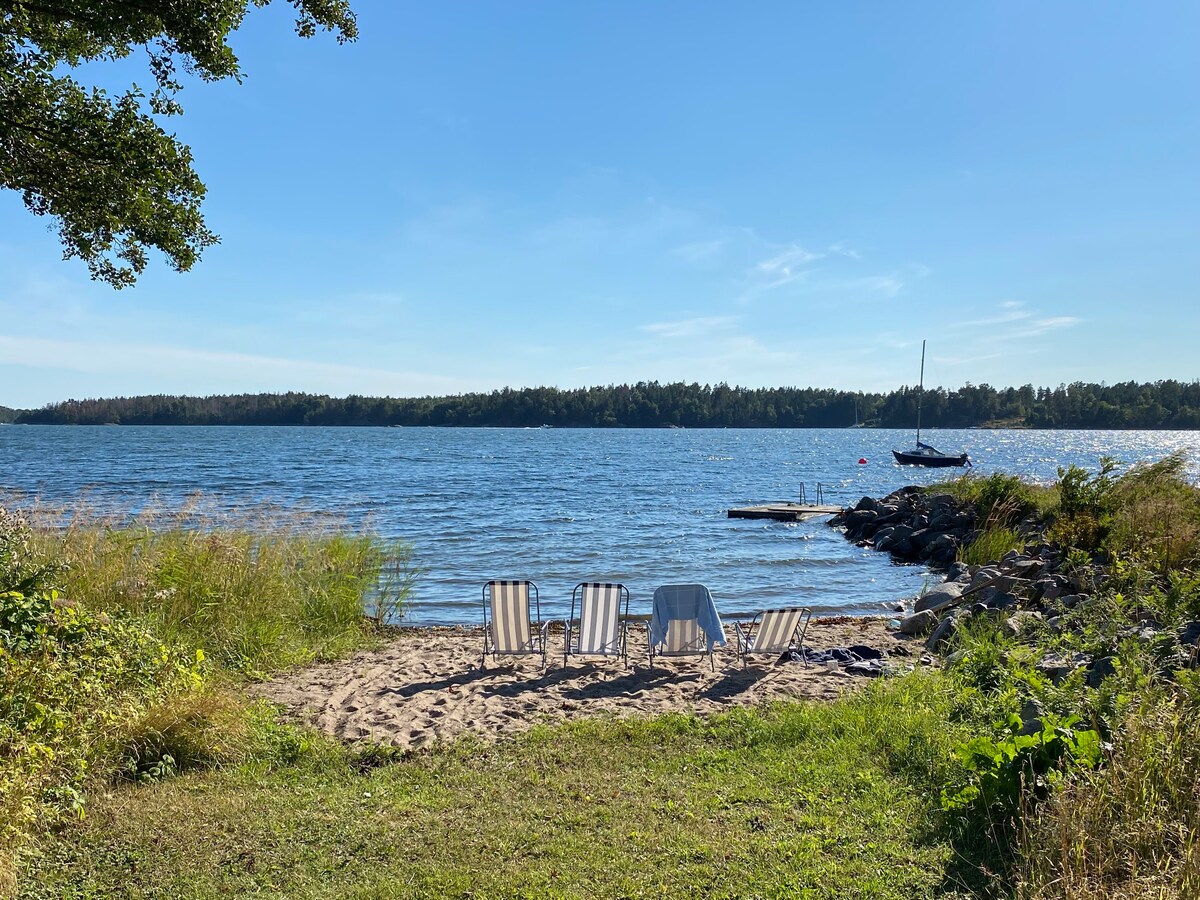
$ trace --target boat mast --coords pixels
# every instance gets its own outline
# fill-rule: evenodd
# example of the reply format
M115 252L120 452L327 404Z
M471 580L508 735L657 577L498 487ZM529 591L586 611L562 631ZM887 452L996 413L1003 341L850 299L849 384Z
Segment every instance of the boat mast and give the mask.
M919 450L920 440L921 418L921 404L923 392L923 374L925 354L925 340L922 341L922 349L920 373L917 412L917 426L916 439Z

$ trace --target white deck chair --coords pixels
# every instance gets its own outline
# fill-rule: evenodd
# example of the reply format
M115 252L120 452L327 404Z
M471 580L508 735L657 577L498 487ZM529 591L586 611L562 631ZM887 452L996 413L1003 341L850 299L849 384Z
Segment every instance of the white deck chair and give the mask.
M654 595L652 620L649 627L649 648L651 666L655 657L694 655L707 655L711 669L715 670L714 647L725 643L720 618L709 590L702 584L680 584L659 586ZM666 632L660 632L661 641L655 642L655 624ZM702 617L709 627L708 633L701 623Z
M500 656L540 655L543 671L547 664L547 635L549 622L541 622L537 585L530 581L492 580L483 587L484 631L483 666L490 653L494 660Z
M571 615L566 624L564 652L564 666L570 654L583 655L618 656L628 665L627 643L629 592L623 584L586 582L576 585L572 595ZM578 621L575 615L578 608Z
M738 653L745 667L751 654L770 654L778 656L790 650L797 650L804 659L804 666L809 666L804 656L803 643L811 617L811 610L802 606L764 610L749 624L733 623L738 645Z

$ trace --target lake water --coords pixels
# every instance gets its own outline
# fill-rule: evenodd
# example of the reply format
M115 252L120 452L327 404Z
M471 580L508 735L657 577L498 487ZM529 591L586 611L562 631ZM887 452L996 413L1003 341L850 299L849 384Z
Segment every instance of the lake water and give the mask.
M349 525L410 541L424 570L405 621L416 624L478 623L481 616L481 586L490 578L530 578L539 584L543 617L566 616L573 586L583 580L621 580L631 589L633 610L648 612L653 589L662 583L698 581L709 585L722 609L743 611L785 602L806 604L821 612L876 613L920 589L928 573L921 567L892 565L886 556L855 547L819 520L796 524L727 519L731 506L798 499L802 484L811 503L820 483L826 503L851 505L864 495L880 496L906 484L935 482L960 473L899 467L889 450L911 446L912 433L870 429L806 430L648 430L0 426L0 489L20 502L72 503L81 498L106 509L135 510L149 504L175 505L197 492L235 514L265 505L331 515ZM945 451L968 451L981 474L997 470L1043 479L1052 479L1058 466L1073 463L1094 469L1104 453L1126 463L1160 458L1175 450L1200 445L1197 432L1074 432L973 430L928 432L924 438Z

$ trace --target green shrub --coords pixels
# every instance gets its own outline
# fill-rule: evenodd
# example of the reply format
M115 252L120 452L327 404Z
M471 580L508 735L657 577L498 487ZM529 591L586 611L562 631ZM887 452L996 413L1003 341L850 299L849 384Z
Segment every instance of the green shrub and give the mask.
M8 591L0 599L0 856L11 854L31 826L64 811L82 815L85 779L118 772L127 766L129 727L148 709L170 697L199 690L204 655L167 646L130 616L95 614L49 591L28 595Z
M1200 562L1200 490L1187 479L1187 457L1182 453L1176 453L1156 463L1135 466L1114 484L1111 491L1112 511L1105 547L1109 553L1136 552L1145 563L1161 574Z
M942 807L949 811L960 811L977 819L982 827L1000 833L1013 833L1022 818L1030 815L1037 804L1047 799L1066 774L1074 770L1094 768L1101 761L1101 742L1096 730L1074 728L1080 720L1073 716L1056 723L1051 716L1043 717L1040 729L1025 734L1021 717L1014 714L997 726L998 736L978 736L957 747L955 752L968 775L966 784L942 793Z
M1114 509L1114 491L1116 480L1111 473L1117 468L1114 459L1103 457L1097 474L1091 476L1086 469L1073 465L1058 469L1059 483L1059 501L1048 536L1066 548L1074 548L1089 552L1100 551L1111 526Z

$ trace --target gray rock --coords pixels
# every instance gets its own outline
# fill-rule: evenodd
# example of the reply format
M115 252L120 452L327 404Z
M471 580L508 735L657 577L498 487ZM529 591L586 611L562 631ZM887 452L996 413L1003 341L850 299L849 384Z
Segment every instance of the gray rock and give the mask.
M1200 639L1200 620L1194 620L1187 623L1179 629L1178 638L1180 645L1185 646L1195 646Z
M928 633L934 629L938 623L938 617L933 611L925 610L902 619L898 630L902 634L913 636L920 636Z
M1043 564L1040 560L1034 559L1017 560L1011 568L1011 571L1017 576L1024 579L1032 579L1042 572Z
M1056 684L1061 682L1086 661L1086 657L1077 656L1070 658L1057 654L1047 654L1035 665L1035 669L1049 677Z
M955 602L963 595L963 585L952 582L948 582L940 585L917 599L914 608L916 612L927 610L939 611Z
M1042 620L1042 615L1036 612L1022 611L1018 611L1004 621L1004 631L1011 636L1018 636L1035 622Z
M972 577L970 587L974 588L987 582L1002 574L998 568L991 566L987 566L977 570Z
M947 581L958 582L965 578L969 582L970 576L970 568L966 563L960 562L956 562L949 567L947 574Z
M880 504L876 499L868 496L863 496L853 509L856 511L877 511Z
M1018 598L1013 595L991 589L985 589L984 593L988 593L988 598L984 601L988 608L994 610L1003 610L1016 609L1019 603Z
M894 531L893 527L882 527L875 533L873 542L875 550L880 551L887 550L890 546L890 538Z
M1040 733L1044 728L1042 718L1044 711L1040 703L1031 697L1022 707L1019 713L1022 722L1022 726L1019 732L1020 735L1028 735Z
M1116 674L1115 657L1102 657L1094 660L1087 666L1085 681L1087 686L1095 688L1100 686L1104 679Z
M932 652L940 652L946 645L953 635L957 627L957 618L952 614L942 619L926 641L926 649Z

